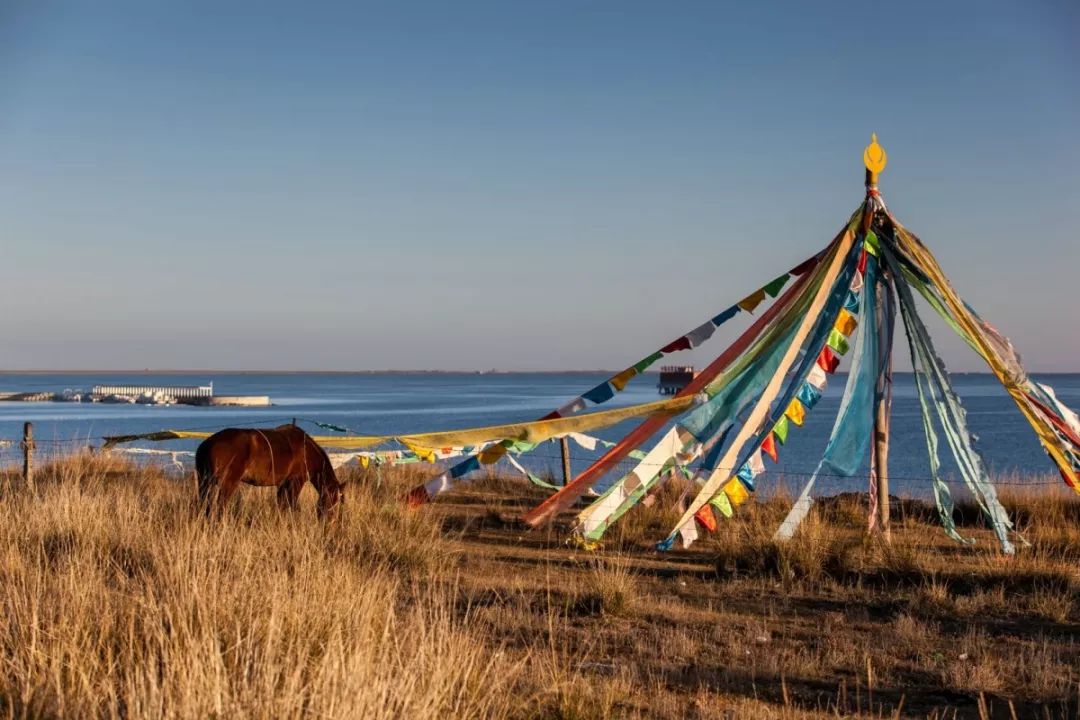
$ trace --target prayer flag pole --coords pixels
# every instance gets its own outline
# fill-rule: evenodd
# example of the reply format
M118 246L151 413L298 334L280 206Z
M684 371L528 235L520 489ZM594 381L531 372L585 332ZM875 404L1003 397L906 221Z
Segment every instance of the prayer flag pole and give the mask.
M881 347L880 353L890 356L878 364L882 368L877 391L873 437L874 446L873 461L873 470L876 480L878 520L877 529L886 544L891 544L889 487L888 466L891 399L891 347ZM864 150L865 182L867 201L863 221L864 236L871 227L879 205L873 201L880 194L877 187L878 175L887 165L887 152L877 143L876 134L872 134L871 144ZM874 290L878 295L878 308L883 307L883 295L889 290L880 284Z

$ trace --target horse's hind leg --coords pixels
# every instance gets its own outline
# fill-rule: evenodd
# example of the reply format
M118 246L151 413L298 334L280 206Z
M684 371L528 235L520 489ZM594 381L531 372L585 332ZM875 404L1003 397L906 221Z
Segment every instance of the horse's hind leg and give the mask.
M214 492L218 485L217 481L212 472L201 468L197 470L198 492L198 506L208 517L212 515L212 510L214 497Z
M226 471L218 481L216 516L221 517L224 513L225 509L239 485L242 479L239 473L230 471Z

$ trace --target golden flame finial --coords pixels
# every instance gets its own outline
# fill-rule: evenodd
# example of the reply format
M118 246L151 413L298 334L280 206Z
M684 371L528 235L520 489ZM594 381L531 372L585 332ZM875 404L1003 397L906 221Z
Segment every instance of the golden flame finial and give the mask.
M876 133L872 133L871 142L864 151L863 157L866 168L871 172L872 176L875 181L878 174L883 171L887 163L887 154L883 148L877 143Z

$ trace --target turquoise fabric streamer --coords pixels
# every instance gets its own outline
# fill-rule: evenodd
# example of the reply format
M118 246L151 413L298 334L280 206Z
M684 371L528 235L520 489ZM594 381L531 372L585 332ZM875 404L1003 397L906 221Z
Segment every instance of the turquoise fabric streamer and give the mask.
M920 398L938 512L946 532L952 538L966 542L956 530L952 517L953 504L948 487L940 478L940 463L937 451L937 438L929 410L934 409L964 481L991 525L1005 554L1016 554L1008 535L1013 527L989 479L980 455L974 447L974 439L967 425L966 412L950 381L943 362L934 349L927 329L919 316L909 285L902 281L896 283ZM882 245L883 254L894 276L901 277L899 263L889 249Z
M779 402L774 404L771 412L755 436L750 439L742 456L734 467L741 468L749 461L752 454L758 451L765 438L775 425L799 390L805 383L811 369L815 365L818 355L833 329L838 315L847 299L852 277L857 269L857 262L863 248L861 236L853 246L832 288L822 311L816 321L798 368L791 377ZM677 530L655 545L660 552L671 549L678 534ZM699 474L717 469L705 467L704 462L698 470Z
M796 502L774 535L775 540L790 540L812 505L811 493L820 473L824 470L849 478L859 469L868 451L870 439L873 433L875 392L878 378L882 370L880 347L881 333L879 329L875 290L879 281L879 273L877 261L871 255L868 259L858 311L859 323L843 398L821 461L801 492Z

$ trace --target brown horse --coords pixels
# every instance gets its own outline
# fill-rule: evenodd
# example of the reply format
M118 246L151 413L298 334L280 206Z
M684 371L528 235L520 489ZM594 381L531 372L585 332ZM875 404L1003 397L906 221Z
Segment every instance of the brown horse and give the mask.
M241 482L257 486L276 486L278 502L282 508L294 509L303 486L310 481L319 494L317 509L320 518L328 515L343 498L342 489L327 454L306 432L294 425L284 425L270 430L248 429L226 429L216 433L201 443L197 450L195 459L199 499L208 515L212 514L213 495L216 489L218 514L222 512Z

